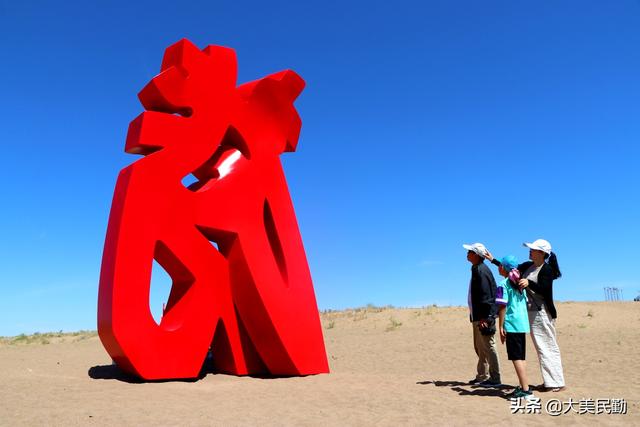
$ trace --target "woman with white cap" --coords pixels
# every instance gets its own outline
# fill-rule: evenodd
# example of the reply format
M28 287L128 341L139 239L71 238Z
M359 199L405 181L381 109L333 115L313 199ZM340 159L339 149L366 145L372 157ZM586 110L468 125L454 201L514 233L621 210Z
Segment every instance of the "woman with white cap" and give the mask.
M518 266L521 276L519 283L520 287L528 290L529 300L529 318L532 340L537 351L545 390L550 391L562 391L565 386L560 350L556 338L555 321L557 313L553 300L553 281L561 277L556 255L552 252L550 243L542 238L530 243L522 243L529 248L529 257L531 261L526 262Z
M557 314L553 299L553 281L561 276L556 254L552 252L550 243L542 238L530 243L523 243L523 246L528 247L530 260L517 266L521 277L519 284L521 289L526 289L528 296L528 311L531 337L538 355L544 385L542 391L560 391L565 389L565 385L560 350L556 339L555 322ZM500 265L499 261L494 259L492 253L487 253L486 258L496 265Z

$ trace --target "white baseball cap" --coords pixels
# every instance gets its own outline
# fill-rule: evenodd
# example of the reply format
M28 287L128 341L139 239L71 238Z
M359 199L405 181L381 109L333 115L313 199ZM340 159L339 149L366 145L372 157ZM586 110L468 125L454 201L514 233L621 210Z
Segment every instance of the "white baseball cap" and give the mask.
M531 243L523 243L523 246L527 247L534 250L539 250L544 252L547 254L551 254L552 249L551 244L547 241L543 239L538 239Z
M474 243L472 244L462 244L463 248L469 251L471 251L484 258L487 256L488 251L482 243Z

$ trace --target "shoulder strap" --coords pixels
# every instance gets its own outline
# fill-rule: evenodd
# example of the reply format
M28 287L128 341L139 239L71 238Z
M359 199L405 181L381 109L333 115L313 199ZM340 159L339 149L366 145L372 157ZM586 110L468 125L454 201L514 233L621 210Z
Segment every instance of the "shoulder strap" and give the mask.
M527 294L529 301L531 301L534 306L536 307L537 311L540 311L542 308L537 302L531 291L530 291L528 287L524 289L525 290Z

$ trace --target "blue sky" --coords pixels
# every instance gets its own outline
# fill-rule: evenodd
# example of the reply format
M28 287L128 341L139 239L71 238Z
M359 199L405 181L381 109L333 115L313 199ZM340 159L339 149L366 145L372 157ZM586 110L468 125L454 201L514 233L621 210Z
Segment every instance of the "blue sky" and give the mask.
M138 157L123 153L127 124L143 110L136 94L158 71L165 47L185 37L201 47L214 43L236 49L241 83L287 68L295 69L308 83L296 104L304 124L297 152L282 156L321 309L375 304L403 306L465 304L469 269L461 243L483 242L497 255L512 253L524 260L528 253L521 243L543 237L554 245L564 276L554 285L557 300L603 300L603 286L623 287L626 300L640 293L640 281L633 272L637 262L640 168L636 165L640 154L640 1L546 1L244 2L44 2L0 2L0 32L2 49L0 143L2 148L0 232L0 336L37 331L95 329L99 268L112 194L118 171ZM159 307L167 286L158 272L150 298L153 309Z

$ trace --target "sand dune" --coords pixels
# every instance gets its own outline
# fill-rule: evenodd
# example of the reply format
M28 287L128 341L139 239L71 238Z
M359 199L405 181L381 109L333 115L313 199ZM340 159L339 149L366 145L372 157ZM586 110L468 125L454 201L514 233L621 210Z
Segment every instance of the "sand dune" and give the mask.
M568 303L558 303L558 327L568 389L559 393L536 393L541 399L541 414L511 413L510 403L501 396L510 390L485 389L467 385L466 381L474 376L475 359L466 307L403 309L369 307L321 314L332 374L299 378L264 379L211 374L195 382L138 383L130 381L114 368L95 333L55 334L0 340L0 425L194 425L428 425L533 424L640 425L640 303ZM544 411L547 400L556 399L565 402L570 398L577 402L583 399L626 399L627 415L606 414L596 415L571 413L554 417ZM528 340L529 377L534 385L542 382L535 352ZM517 380L504 348L500 346L503 381L514 386Z

